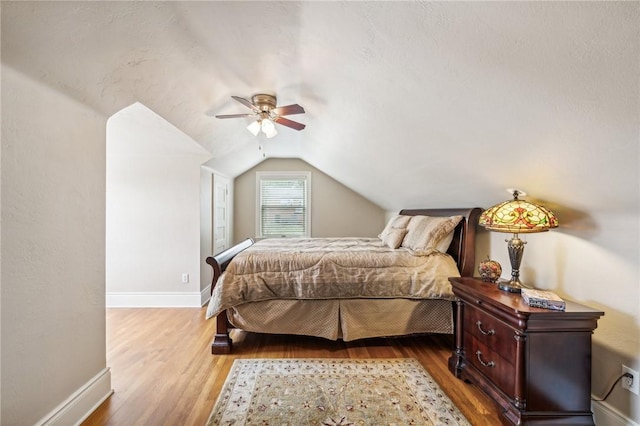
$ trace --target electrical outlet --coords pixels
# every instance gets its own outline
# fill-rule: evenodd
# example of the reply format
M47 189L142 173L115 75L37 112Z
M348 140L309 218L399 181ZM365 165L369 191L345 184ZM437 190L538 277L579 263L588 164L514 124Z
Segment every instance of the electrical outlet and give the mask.
M183 273L182 276L182 283L189 283L189 274L187 273Z
M622 387L639 396L640 386L640 376L638 372L624 365L622 367L622 374L627 373L633 376L630 378L626 376L622 377L621 383Z

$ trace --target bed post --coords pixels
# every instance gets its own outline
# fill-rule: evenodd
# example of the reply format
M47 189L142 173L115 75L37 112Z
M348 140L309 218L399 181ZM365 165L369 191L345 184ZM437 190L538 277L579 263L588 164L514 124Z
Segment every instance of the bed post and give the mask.
M216 328L216 333L212 342L211 347L211 354L227 354L231 353L232 345L232 340L229 334L229 325L227 317L227 313L226 310L217 315L216 320L217 323Z
M240 252L254 244L254 240L249 237L236 245L224 251L213 257L207 257L206 262L213 268L213 277L211 287L212 294L218 280L233 258ZM229 329L232 327L228 320L226 310L217 315L216 320L216 333L211 345L211 354L230 354L232 346L232 340L229 335Z

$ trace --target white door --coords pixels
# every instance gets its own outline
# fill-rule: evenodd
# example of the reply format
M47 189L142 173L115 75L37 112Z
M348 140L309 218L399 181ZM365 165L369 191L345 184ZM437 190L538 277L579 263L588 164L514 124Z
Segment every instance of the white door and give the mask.
M229 179L214 173L213 178L213 186L214 190L213 199L213 249L214 255L220 253L229 247L229 213L230 209L229 190Z

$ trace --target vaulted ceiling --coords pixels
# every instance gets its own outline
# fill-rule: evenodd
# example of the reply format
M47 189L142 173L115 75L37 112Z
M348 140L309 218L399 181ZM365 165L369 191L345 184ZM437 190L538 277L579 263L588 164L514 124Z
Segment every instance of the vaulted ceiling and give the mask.
M256 138L246 130L248 119L216 120L212 115L247 112L231 95L250 98L255 93L275 93L279 106L298 102L308 113L290 117L307 125L301 133L280 126L277 137L263 141L267 157L296 157L312 164L389 211L405 207L487 206L509 197L504 188L517 187L559 209L637 211L640 199L638 129L640 55L639 2L213 2L2 2L2 62L62 91L108 116L135 102L143 103L211 152L210 167L234 177L263 160Z

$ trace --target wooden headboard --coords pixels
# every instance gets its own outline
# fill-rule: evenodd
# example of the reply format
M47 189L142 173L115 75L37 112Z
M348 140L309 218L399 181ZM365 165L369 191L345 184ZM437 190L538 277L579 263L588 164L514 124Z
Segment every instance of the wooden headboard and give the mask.
M412 216L416 215L437 216L450 216L461 215L463 218L454 231L454 237L447 253L451 255L457 263L461 276L473 276L475 271L475 249L476 229L482 209L478 208L454 208L450 209L403 209L398 214Z

